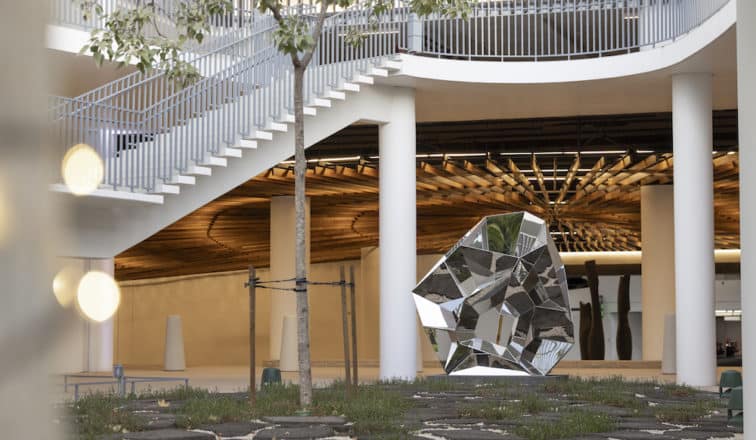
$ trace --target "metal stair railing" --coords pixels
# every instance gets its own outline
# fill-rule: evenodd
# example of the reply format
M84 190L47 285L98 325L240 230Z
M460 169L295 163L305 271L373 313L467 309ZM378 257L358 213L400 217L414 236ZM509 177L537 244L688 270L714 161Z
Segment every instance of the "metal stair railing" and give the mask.
M255 26L246 26L223 35L182 55L203 74L201 80L180 90L160 71L145 75L134 73L74 98L52 97L50 115L61 158L74 143L89 143L100 153L106 164L104 184L111 189L144 192L161 192L163 185L178 182L179 176L195 172L198 166L219 164L218 157L238 155L238 148L251 146L254 140L270 138L270 132L293 119L293 68L289 57L278 52L271 37L277 25L271 15L252 14ZM327 18L319 45L305 76L304 99L309 107L360 75L368 75L385 60L403 51L463 59L527 59L538 60L601 56L632 51L681 37L719 10L728 0L503 0L475 4L468 19L454 19L431 15L420 20L401 4L376 18L359 5L333 13ZM409 48L408 28L420 21L424 32L420 47ZM300 15L314 21L316 10L293 7L283 13ZM362 45L350 46L346 39L355 31L362 36ZM630 20L642 21L643 26L625 24Z
M270 15L258 17L254 30L244 29L217 40L215 49L188 55L188 61L204 75L199 81L180 90L160 71L145 75L133 74L74 98L52 97L50 114L61 155L73 144L87 143L97 150L106 163L104 184L113 189L146 192L159 192L162 184L174 183L179 176L222 156L245 139L252 139L275 122L291 121L293 113L293 70L289 57L278 52L271 39L276 24ZM384 58L393 55L403 42L406 17L401 8L372 21L364 9L353 8L331 14L327 19L320 45L306 74L304 88L305 102L312 105L323 95L362 74L366 74ZM346 44L345 37L350 29L359 29L367 36L363 44L355 48ZM304 14L304 18L314 20L314 15Z

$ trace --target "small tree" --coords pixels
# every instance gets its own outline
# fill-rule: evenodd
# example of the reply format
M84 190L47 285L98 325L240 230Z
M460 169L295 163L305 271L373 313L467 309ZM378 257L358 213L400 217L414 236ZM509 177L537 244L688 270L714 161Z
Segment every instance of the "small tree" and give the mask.
M104 28L93 32L89 41L82 49L82 53L90 53L99 65L106 59L118 62L121 66L133 61L143 74L157 68L181 85L188 85L201 77L195 67L180 58L181 49L189 42L201 43L209 31L212 17L233 12L232 0L186 0L179 3L174 20L174 35L169 37L160 28L155 18L158 11L158 2L137 0L135 7L105 13L97 0L73 0L80 3L84 16L98 14L105 23ZM314 0L319 7L312 21L295 14L284 14L284 8L291 10L291 0L253 0L253 6L262 13L270 13L279 25L273 35L277 49L291 58L294 72L295 198L296 232L295 264L298 341L300 405L306 410L312 403L312 381L310 361L309 316L306 275L305 224L306 193L305 188L306 165L304 134L304 101L303 90L305 74L319 43L329 8L344 9L358 5L365 9L376 25L376 17L394 7L394 0ZM421 16L437 13L455 17L466 17L470 9L469 0L409 0L411 10ZM354 31L344 37L350 45L360 45L366 36Z

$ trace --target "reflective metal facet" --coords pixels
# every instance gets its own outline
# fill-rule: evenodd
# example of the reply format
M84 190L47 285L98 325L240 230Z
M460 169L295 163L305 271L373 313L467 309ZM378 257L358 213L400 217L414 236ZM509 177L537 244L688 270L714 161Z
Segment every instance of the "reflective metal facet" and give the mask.
M574 331L568 296L567 280L564 267L544 221L528 213L521 212L486 217L468 232L431 270L415 288L413 296L420 319L446 372L450 374L484 374L547 375L571 348L574 342Z

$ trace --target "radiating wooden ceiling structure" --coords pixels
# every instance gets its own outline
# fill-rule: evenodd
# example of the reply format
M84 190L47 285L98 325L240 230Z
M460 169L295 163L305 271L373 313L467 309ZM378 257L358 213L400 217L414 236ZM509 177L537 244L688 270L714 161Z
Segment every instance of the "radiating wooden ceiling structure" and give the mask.
M548 220L555 243L564 251L640 250L640 185L672 184L674 159L670 150L671 122L667 113L618 117L562 118L516 121L480 121L465 123L419 125L417 167L418 253L442 253L484 215L525 210ZM123 280L243 269L249 265L267 266L269 255L269 198L293 194L293 165L285 162L256 177L116 257L116 276ZM359 258L361 248L378 245L378 181L377 128L369 126L353 126L311 148L306 191L311 200L311 260L317 262ZM716 244L717 248L738 248L739 233L737 128L735 112L715 112L715 149L713 153Z

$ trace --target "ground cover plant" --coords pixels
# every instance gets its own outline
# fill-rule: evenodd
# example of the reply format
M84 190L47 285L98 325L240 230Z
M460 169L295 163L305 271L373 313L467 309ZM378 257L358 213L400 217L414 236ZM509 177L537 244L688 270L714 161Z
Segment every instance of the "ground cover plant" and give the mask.
M653 382L626 381L620 378L595 379L557 378L534 380L479 378L468 380L440 378L403 382L382 382L360 385L346 400L344 384L336 383L314 390L311 416L339 416L345 420L339 431L358 438L401 438L437 436L443 439L446 431L485 431L487 436L500 435L530 440L580 438L590 434L645 430L684 432L681 424L712 433L737 432L739 428L728 424L726 417L726 400L713 393L705 393L691 388ZM152 391L122 398L106 394L92 394L65 406L67 414L64 419L72 421L71 437L85 439L114 439L113 434L149 429L144 413L167 418L172 429L209 429L230 422L260 423L261 429L277 427L274 422L262 423L268 416L294 416L299 408L299 391L296 385L274 385L263 388L258 394L256 407L250 407L246 392L219 393L197 388L179 388L167 391Z

